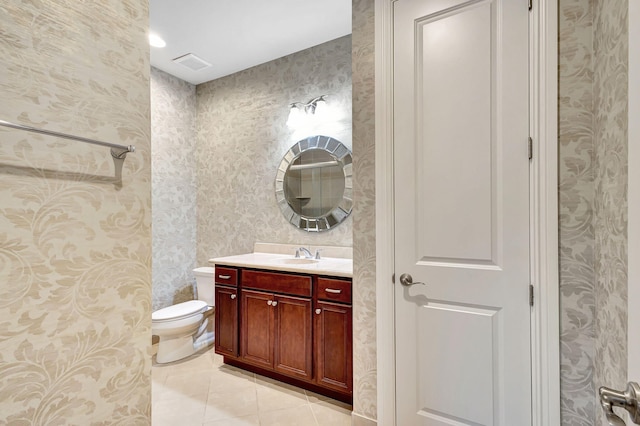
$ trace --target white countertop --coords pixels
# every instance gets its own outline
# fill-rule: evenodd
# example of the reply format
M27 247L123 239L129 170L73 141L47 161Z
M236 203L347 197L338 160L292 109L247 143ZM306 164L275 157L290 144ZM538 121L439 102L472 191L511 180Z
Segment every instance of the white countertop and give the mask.
M353 272L353 260L350 258L340 258L324 257L317 261L310 263L293 263L312 261L304 259L296 259L293 255L278 253L271 253L255 252L245 254L213 258L208 260L210 264L270 270L292 272L316 274L321 275L352 278Z

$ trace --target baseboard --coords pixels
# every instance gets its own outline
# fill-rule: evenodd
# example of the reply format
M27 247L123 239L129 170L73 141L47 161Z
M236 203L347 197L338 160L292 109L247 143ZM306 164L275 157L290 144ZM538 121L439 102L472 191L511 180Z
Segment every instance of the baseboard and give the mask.
M375 426L377 425L377 421L357 414L356 413L352 413L352 426Z

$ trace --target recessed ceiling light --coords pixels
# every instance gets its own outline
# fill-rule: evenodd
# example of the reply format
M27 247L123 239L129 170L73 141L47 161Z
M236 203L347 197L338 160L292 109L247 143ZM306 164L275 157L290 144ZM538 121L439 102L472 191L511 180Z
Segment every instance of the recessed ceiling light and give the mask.
M159 36L155 34L151 33L149 35L149 42L151 46L155 47L162 48L166 46L166 42Z

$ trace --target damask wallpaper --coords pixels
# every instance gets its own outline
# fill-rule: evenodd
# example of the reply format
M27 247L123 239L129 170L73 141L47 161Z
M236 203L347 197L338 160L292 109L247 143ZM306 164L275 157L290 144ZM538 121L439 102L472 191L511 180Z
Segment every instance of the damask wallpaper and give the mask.
M562 424L566 426L580 426L593 425L596 407L594 381L595 334L594 209L594 149L593 54L593 14L590 0L561 0L559 11L559 162L560 286L561 346L561 410Z
M321 134L335 138L350 148L352 144L351 101L351 36L346 36L294 54L197 86L197 221L197 261L199 265L207 265L207 260L215 257L252 252L254 242L286 243L290 244L351 246L353 215L330 232L310 233L294 228L282 215L275 201L275 174L282 157L295 142L306 137ZM287 127L290 103L304 102L323 94L327 95L327 104L333 111L332 121L301 127Z
M559 79L560 142L560 228L561 352L562 425L607 425L598 403L596 389L604 385L623 389L626 383L627 277L627 130L628 126L627 25L628 0L560 0Z
M194 295L192 289L194 279L192 271L196 266L196 231L197 227L196 170L196 130L195 125L196 105L195 86L157 69L151 68L152 197L153 241L152 284L153 310L193 299Z
M101 425L112 424L145 425L150 424L151 205L149 80L148 11L148 2L129 0L33 2L11 0L0 2L0 119L137 147L136 152L127 155L120 178L107 148L1 128L0 132L0 423L15 425Z
M354 168L354 213L353 238L354 260L353 295L354 377L354 425L364 425L377 418L376 319L376 282L375 278L376 262L375 218L375 77L374 2L367 0L353 0L352 5L352 16L353 124Z
M595 165L595 238L596 308L595 329L596 333L595 372L595 387L606 386L624 390L627 380L627 261L627 235L628 123L628 0L594 0L594 41ZM597 409L597 425L607 425L602 409Z

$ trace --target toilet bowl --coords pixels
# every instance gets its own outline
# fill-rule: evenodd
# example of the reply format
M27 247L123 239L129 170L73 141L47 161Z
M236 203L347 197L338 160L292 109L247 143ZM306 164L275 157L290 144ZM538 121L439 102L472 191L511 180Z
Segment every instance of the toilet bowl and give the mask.
M152 313L152 334L159 336L158 348L156 359L156 363L166 363L176 361L191 355L200 349L213 343L214 339L213 333L207 333L208 317L214 307L214 267L201 267L193 270L196 280L198 300L192 300L160 309Z

